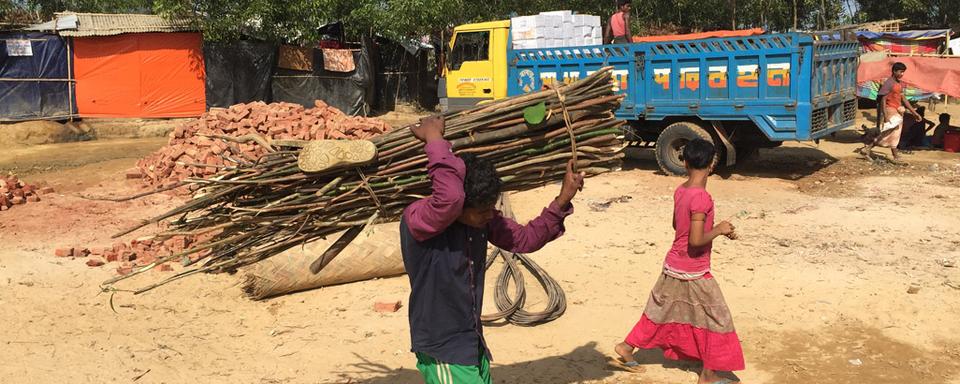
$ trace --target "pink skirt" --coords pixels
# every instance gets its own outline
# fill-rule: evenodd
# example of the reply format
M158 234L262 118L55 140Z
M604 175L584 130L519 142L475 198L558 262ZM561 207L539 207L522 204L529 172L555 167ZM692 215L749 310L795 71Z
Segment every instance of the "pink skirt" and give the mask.
M745 367L741 344L734 328L731 315L717 283L709 274L697 280L681 280L662 274L652 291L642 317L625 339L626 343L636 348L645 349L661 348L665 358L673 360L694 360L703 362L704 368L719 371L742 371Z

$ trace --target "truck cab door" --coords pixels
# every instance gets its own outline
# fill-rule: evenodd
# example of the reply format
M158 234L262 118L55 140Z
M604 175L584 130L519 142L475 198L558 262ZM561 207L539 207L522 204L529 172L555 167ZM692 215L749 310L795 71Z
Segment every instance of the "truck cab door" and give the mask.
M452 38L452 44L446 70L445 83L440 85L445 86L447 100L445 104L441 99L441 105L445 110L456 111L468 109L482 102L494 99L494 65L491 40L493 29L457 31Z

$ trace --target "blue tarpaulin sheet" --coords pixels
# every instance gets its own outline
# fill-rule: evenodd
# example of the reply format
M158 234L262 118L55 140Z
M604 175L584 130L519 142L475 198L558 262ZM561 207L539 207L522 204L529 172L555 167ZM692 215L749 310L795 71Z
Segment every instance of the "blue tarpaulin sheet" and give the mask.
M856 33L858 37L872 40L881 38L888 39L900 39L904 40L923 39L930 39L945 38L950 31L949 29L943 29L941 30L917 30L893 32L881 32L857 31Z
M939 30L916 30L910 31L888 32L854 31L855 35L860 39L871 40L885 39L892 40L913 40L936 39L945 39L947 35L952 30L946 29ZM832 40L834 41L842 39L840 33L831 32L817 34L818 40Z
M75 103L72 97L74 84L70 80L69 52L67 48L68 40L56 35L37 33L0 33L0 120L9 121L68 118L76 113ZM28 40L29 50L24 46Z

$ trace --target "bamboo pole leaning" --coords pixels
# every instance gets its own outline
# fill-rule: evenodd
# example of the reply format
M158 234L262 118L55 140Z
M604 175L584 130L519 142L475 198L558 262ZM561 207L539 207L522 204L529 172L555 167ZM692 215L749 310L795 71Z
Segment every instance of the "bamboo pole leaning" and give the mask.
M407 205L430 194L431 185L424 168L427 162L422 145L408 129L401 128L372 139L377 148L378 158L371 164L355 169L334 169L311 173L303 172L297 165L299 149L295 143L261 142L270 149L263 157L253 160L231 159L235 165L224 168L211 178L185 180L201 187L193 199L165 213L145 220L114 235L120 237L154 224L167 222L166 229L152 234L150 238L160 240L183 235L206 235L210 239L194 242L188 249L104 282L104 289L110 289L118 282L143 273L163 263L180 261L188 268L168 278L134 291L141 293L192 274L231 272L300 245L346 231L339 242L344 247L359 230L373 223L398 220ZM455 153L474 153L495 162L505 191L525 190L562 180L568 160L575 159L578 170L592 176L620 168L622 156L622 122L613 115L623 97L614 93L610 68L604 68L579 81L552 89L501 100L464 111L445 114L445 138L451 142ZM544 103L548 114L540 124L528 124L524 117L524 109ZM317 266L318 270L337 255L338 249L329 249Z

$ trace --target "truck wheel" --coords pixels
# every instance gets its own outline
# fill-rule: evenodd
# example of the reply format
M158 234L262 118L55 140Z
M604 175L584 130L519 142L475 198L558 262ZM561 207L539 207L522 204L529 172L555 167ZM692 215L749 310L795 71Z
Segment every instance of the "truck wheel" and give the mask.
M690 141L699 138L714 143L714 141L709 133L703 128L696 124L688 122L678 122L668 126L659 136L656 143L656 158L659 166L664 173L681 176L686 174L685 166L682 156L684 146Z
M755 160L759 158L759 148L755 146L737 146L736 148L737 162L738 164L742 162L747 162Z

